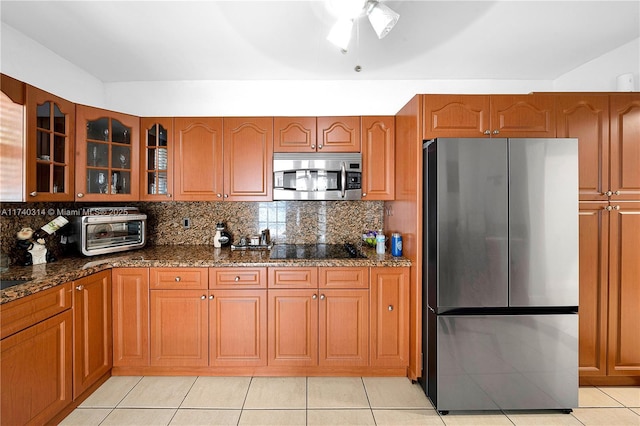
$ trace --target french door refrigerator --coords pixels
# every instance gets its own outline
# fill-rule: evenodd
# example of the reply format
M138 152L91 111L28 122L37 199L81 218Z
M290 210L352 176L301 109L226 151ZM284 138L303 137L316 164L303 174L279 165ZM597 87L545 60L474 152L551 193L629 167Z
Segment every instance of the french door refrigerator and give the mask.
M578 403L578 139L489 139L438 139L424 142L424 292L426 304L423 314L426 341L424 369L427 373L425 389L437 410L443 413L453 410L556 409L570 412Z

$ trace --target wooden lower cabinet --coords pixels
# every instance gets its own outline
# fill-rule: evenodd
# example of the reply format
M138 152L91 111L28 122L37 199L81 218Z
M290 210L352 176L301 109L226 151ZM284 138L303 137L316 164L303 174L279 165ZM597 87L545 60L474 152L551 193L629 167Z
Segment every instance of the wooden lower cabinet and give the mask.
M113 363L115 367L130 366L148 366L150 362L149 345L149 268L117 268L112 270L113 330Z
M150 362L151 366L194 367L203 367L208 365L208 315L207 290L150 290Z
M580 202L580 258L579 355L580 383L584 385L640 385L640 335L637 328L640 323L640 286L640 202Z
M301 289L283 290L277 289L268 291L268 364L275 366L316 366L318 362L318 289Z
M80 279L73 282L73 300L74 322L73 330L74 342L74 382L73 391L74 399L81 395L88 388L111 371L113 355L112 334L112 305L111 272L107 270Z
M371 267L370 299L371 359L371 366L382 367L408 367L409 347L409 268Z
M266 290L246 290L214 290L209 292L209 366L267 366L267 299Z
M72 311L69 309L0 341L1 347L0 375L1 379L1 413L3 425L45 424L72 402L72 340L73 320Z
M369 342L369 290L330 290L321 290L319 306L319 365L340 367L351 366L367 366L369 362L368 348Z
M633 202L611 202L612 207L610 221L609 244L610 250L609 267L608 360L608 376L633 376L637 379L635 384L640 384L640 251L640 201Z

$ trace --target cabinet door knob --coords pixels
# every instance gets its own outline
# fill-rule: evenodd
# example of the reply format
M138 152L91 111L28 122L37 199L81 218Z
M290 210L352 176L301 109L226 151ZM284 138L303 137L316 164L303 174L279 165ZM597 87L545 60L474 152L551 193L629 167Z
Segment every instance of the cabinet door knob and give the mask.
M366 197L367 194L366 193L362 193L362 196L363 198Z
M604 207L605 210L610 211L612 210L612 206L608 205L609 206Z
M613 207L615 210L620 210L621 206L620 208L620 205L617 205Z
M312 144L311 147L311 149L315 150L316 147L315 144Z
M168 193L165 195L169 198L173 197L172 196L172 194Z
M237 275L234 279L235 282L239 282L240 281L240 277L238 276Z
M317 294L313 294L312 297L313 300L316 300L317 298Z
M216 196L218 198L222 198L222 194L221 193L217 193Z
M324 294L321 294L320 297L321 300L324 300L326 298Z
M76 285L76 290L81 291L85 288L84 287L83 285L78 285L77 287Z
M496 129L496 130L493 131L493 134L497 134L496 135L500 133L500 131Z
M394 309L393 305L389 305L388 307L388 311L393 311Z
M620 195L620 191L618 190L613 193L616 195Z
M212 296L211 294L209 297L209 300L213 300L214 298L213 294Z
M486 135L490 135L491 133L489 129L488 129L484 131L485 136Z
M35 191L31 192L28 194L33 197L35 197L37 194L37 192Z
M182 277L179 276L175 277L175 281L178 282L182 281L181 280L181 278Z
M84 197L84 194L82 193L77 193L77 197L80 198Z
M201 300L206 300L207 296L206 295L202 295L201 298Z
M323 147L322 143L321 145L320 143L318 146L318 149L322 149Z
M604 195L609 196L613 195L613 193L610 189L609 191L606 191Z

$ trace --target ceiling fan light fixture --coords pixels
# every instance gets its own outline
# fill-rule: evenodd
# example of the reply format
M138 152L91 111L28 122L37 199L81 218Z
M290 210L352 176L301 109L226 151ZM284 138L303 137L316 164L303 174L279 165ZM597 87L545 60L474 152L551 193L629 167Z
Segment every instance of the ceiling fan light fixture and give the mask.
M397 22L400 15L387 6L377 1L370 1L367 12L368 18L379 39L384 38L393 28Z
M352 19L339 19L334 25L327 36L327 40L338 47L346 52L350 41L354 22Z

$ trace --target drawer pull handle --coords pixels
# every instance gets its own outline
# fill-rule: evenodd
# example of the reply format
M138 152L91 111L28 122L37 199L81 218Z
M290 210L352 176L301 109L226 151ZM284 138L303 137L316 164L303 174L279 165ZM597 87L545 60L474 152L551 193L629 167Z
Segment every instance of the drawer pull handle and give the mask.
M238 276L237 275L234 279L235 283L236 282L240 281L240 277Z
M388 311L393 311L394 309L393 305L389 305L388 307Z
M76 285L76 290L81 291L84 289L84 285L78 285L77 287Z
M179 276L175 277L175 281L178 282L182 281L181 280L181 278L182 277Z

